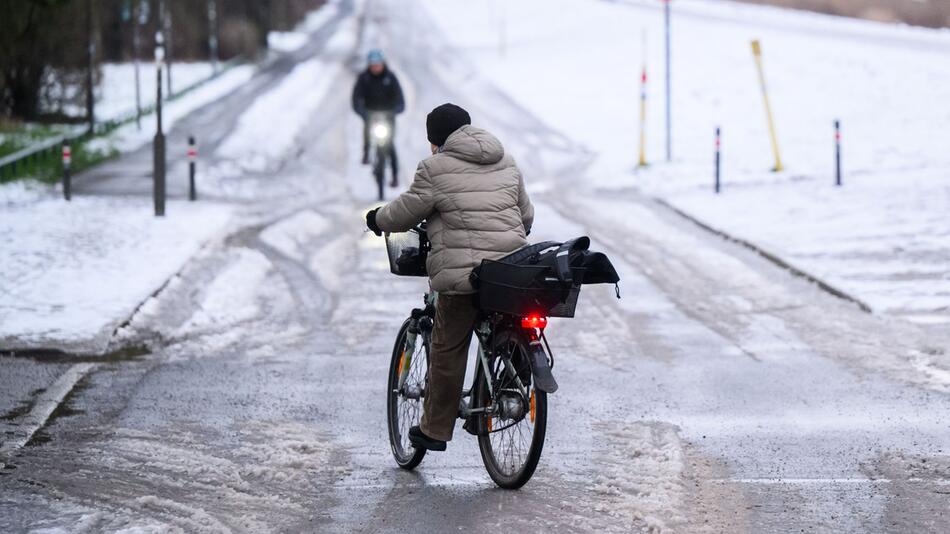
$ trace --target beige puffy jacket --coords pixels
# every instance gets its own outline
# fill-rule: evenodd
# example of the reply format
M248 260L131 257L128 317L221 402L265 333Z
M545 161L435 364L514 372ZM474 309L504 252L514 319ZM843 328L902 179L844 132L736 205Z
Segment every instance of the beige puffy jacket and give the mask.
M534 209L526 193L523 178L512 157L506 154L499 140L484 130L468 125L453 132L447 139L440 152L420 162L411 188L376 213L376 224L385 232L405 232L423 220L427 220L427 231L431 244L427 267L432 289L447 294L462 294L475 292L469 279L470 271L484 259L496 259L526 245L526 230L530 230L534 215Z

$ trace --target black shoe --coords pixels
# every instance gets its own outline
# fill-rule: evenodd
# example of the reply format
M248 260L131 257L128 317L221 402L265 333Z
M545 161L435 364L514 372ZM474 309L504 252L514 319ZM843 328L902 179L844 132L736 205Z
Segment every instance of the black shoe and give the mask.
M367 165L370 163L369 156L368 154L364 154L362 159L362 163L363 165Z
M421 448L434 451L446 451L446 442L428 437L421 430L419 426L414 426L410 428L408 435L410 442L417 448Z
M395 175L393 177L389 187L394 188L398 187L398 180Z

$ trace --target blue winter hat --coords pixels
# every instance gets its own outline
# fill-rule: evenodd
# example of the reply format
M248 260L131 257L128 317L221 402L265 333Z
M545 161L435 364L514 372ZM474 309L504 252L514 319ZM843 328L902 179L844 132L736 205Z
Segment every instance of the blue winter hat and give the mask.
M369 64L379 64L384 63L384 57L382 52L378 49L374 49L368 52L367 60Z

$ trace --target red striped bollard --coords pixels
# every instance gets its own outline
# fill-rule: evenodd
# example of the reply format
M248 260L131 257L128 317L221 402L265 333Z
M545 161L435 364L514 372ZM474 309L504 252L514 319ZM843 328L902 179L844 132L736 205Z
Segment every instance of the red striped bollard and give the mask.
M719 127L717 127L715 133L715 179L714 190L717 195L720 191L720 178L721 156L721 131Z
M195 201L197 196L196 191L195 177L197 154L197 148L194 136L189 136L188 141L188 147L187 154L189 162L189 201Z
M836 171L836 186L842 186L841 163L841 142L840 123L839 119L834 121L835 137L835 149Z
M71 201L71 160L72 156L71 147L68 140L63 142L62 151L63 177L62 176L63 184L63 190L65 201Z

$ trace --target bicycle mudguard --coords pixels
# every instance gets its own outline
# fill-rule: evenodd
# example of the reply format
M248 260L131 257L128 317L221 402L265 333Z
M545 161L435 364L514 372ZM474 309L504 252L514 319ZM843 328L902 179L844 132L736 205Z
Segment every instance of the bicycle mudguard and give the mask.
M528 350L528 358L534 380L535 386L540 390L550 394L555 393L559 387L553 375L547 355L539 338L533 334L526 335L526 343Z

